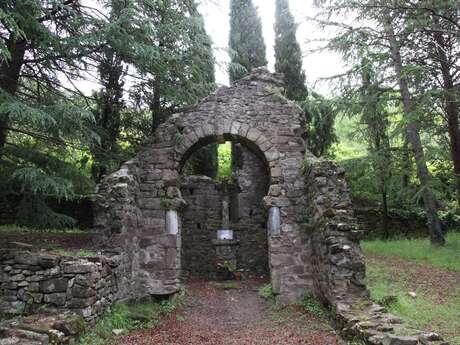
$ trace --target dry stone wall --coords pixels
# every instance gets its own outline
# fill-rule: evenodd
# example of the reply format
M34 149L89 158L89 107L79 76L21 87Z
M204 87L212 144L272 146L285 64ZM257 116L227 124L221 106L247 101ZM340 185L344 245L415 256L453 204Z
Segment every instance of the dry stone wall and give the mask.
M118 290L117 273L120 263L118 257L93 257L89 258L69 257L23 251L0 250L0 309L3 314L30 314L44 309L49 312L58 311L70 311L84 317L88 323L92 323L115 301Z

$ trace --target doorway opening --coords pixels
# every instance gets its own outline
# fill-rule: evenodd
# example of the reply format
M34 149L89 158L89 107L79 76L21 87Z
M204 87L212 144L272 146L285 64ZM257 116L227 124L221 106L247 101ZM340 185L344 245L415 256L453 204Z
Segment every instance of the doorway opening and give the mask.
M223 260L243 275L265 274L269 272L267 232L266 226L267 212L263 206L263 197L267 194L269 185L269 170L267 164L251 149L239 142L233 140L220 143L214 142L195 148L183 165L181 173L181 187L182 197L187 201L188 207L182 212L182 256L181 260L183 270L188 276L215 277ZM219 236L230 236L223 242L219 242Z

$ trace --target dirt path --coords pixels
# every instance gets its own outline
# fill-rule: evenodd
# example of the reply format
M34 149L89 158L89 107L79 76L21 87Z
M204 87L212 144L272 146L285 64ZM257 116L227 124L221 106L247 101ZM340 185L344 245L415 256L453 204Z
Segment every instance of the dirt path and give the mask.
M189 283L187 287L187 296L184 307L172 315L157 328L134 332L120 339L119 344L154 345L190 345L200 344L209 345L213 344L226 345L289 345L293 344L324 345L335 345L339 344L334 333L328 325L327 321L300 311L300 308L290 307L279 309L274 308L257 294L262 282L254 280L247 281L239 284L237 289L224 290L222 285L211 282L196 280Z

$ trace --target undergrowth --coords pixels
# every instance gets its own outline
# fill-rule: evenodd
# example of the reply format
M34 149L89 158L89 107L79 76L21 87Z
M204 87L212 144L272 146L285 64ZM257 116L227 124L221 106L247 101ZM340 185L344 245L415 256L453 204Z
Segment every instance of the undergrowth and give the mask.
M158 326L161 322L161 317L172 313L181 303L183 299L183 292L181 296L173 301L169 300L163 300L157 303L146 303L134 304L118 303L114 305L111 312L104 317L87 333L79 339L78 345L110 345L114 343L115 335L113 330L120 330L124 334L137 329L148 328L152 328Z
M274 298L273 290L272 289L272 285L269 283L264 285L259 289L259 295L268 300L273 300Z
M314 297L307 293L304 296L298 303L305 311L316 316L321 317L325 317L329 316L329 313Z
M67 234L90 234L94 232L91 230L87 230L75 228L55 229L57 228L37 228L22 226L14 224L8 224L6 225L0 225L0 233L34 233Z
M366 254L379 255L403 259L409 259L419 263L427 263L433 266L453 271L460 272L460 232L447 233L445 246L439 247L435 247L430 245L429 239L411 239L389 240L374 240L362 241L361 245Z

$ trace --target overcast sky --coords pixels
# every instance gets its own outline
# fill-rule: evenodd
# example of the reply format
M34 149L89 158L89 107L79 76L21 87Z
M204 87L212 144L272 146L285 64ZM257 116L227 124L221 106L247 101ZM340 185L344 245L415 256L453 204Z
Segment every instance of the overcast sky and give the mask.
M329 52L324 52L313 54L307 52L309 48L305 42L309 39L324 37L324 33L319 31L313 23L306 21L306 16L315 16L315 9L313 5L313 0L289 0L290 8L298 25L297 38L304 54L303 65L306 74L309 87L321 78L331 76L340 73L343 69L343 65L339 57ZM204 2L200 7L200 11L203 15L205 19L206 30L213 40L215 54L218 65L216 68L216 79L219 84L228 84L228 77L226 69L226 64L229 60L227 48L228 46L229 24L229 6L230 0L209 0ZM267 50L268 67L272 72L274 69L274 34L275 0L252 0L258 9L259 15L262 21L263 31L264 38ZM329 94L327 83L316 84L315 88L323 94Z
M306 41L310 39L322 38L326 36L313 23L306 21L306 16L315 16L315 9L313 5L313 0L289 0L291 11L298 25L297 38L304 54L303 65L307 78L308 87L316 90L325 95L331 95L327 83L318 83L319 79L340 73L344 69L340 58L333 54L325 51L313 54L307 51L313 47L308 47ZM217 64L216 69L216 80L218 84L228 85L227 64L229 60L228 51L229 21L229 14L230 0L202 0L199 10L204 17L207 32L211 36ZM264 38L267 50L268 68L274 72L274 32L275 0L253 0L262 22ZM75 84L87 95L101 86L89 75ZM96 0L84 0L89 4L96 5ZM129 81L124 85L129 87Z

